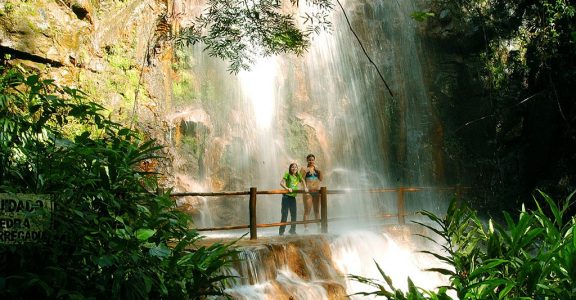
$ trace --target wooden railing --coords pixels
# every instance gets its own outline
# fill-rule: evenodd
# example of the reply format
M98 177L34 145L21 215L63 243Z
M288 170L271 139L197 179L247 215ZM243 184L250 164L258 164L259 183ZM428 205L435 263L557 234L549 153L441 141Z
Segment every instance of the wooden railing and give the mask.
M197 196L203 196L207 197L216 196L230 196L249 195L249 225L241 225L217 227L205 228L198 228L197 231L206 231L229 230L250 228L250 239L257 239L257 228L272 227L295 224L299 224L320 223L320 228L322 233L328 233L328 217L327 194L334 194L359 193L376 193L397 192L396 202L397 206L397 213L388 215L385 217L397 217L398 224L405 225L405 217L408 215L405 210L405 192L419 192L427 190L447 191L454 190L456 199L459 200L465 187L458 185L453 187L436 188L418 187L382 188L374 189L357 189L335 190L329 190L325 187L322 187L318 190L311 190L307 193L320 193L320 220L317 219L304 221L270 223L260 224L257 223L256 209L257 203L257 195L286 194L287 190L276 190L258 191L256 187L252 187L247 191L219 192L180 192L171 194L172 197ZM295 191L300 194L307 192L301 191Z

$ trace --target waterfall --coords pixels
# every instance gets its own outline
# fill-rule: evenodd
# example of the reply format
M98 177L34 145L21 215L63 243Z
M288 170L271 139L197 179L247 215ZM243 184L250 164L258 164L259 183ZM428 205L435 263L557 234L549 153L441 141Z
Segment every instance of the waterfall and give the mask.
M439 262L429 256L420 255L416 252L433 246L428 243L420 241L416 244L414 239L408 239L396 240L387 234L378 234L367 231L346 233L340 236L331 243L332 259L338 270L343 274L350 274L359 275L369 278L378 279L382 282L382 276L379 271L376 264L391 278L395 287L404 291L408 290L408 277L419 287L430 290L434 290L447 283L446 278L436 273L423 271L427 268L440 266ZM349 279L345 283L347 294L372 291L374 288ZM358 296L352 299L363 299Z
M431 106L424 66L426 47L419 37L419 24L409 16L417 9L414 1L341 1L349 21L370 57L394 93L391 97L375 67L364 53L338 5L332 15L334 32L316 35L309 50L300 57L286 55L259 59L251 69L232 76L227 70L227 63L204 54L202 45L196 45L180 55L185 70L176 83L169 121L175 129L169 133L174 145L176 190L184 191L238 191L247 191L250 186L265 190L279 189L280 178L293 160L304 166L306 154L313 153L325 177L322 185L331 190L345 190L408 186L436 187L444 184L441 148L437 134L441 129ZM337 299L370 288L345 278L348 273L380 279L374 260L392 277L397 287L405 288L408 274L420 287L434 288L442 283L443 279L421 272L432 261L415 254L416 244L409 238L399 240L382 233L380 225L396 223L395 219L382 220L368 216L396 212L396 193L353 193L343 194L330 194L328 201L329 218L348 220L329 223L331 236L308 235L276 239L277 228L258 231L260 247L244 247L234 271L240 277L226 291L236 299ZM189 197L180 199L181 205L189 205L198 228L248 224L248 196L227 197ZM434 212L444 212L447 198L428 188L422 192L405 194L407 211L427 210ZM278 223L280 216L280 195L257 195L257 223ZM298 196L298 219L302 220L303 203ZM366 232L366 228L378 228L380 233ZM237 237L248 230L231 233ZM300 1L300 9L306 9L304 1Z
M420 246L429 249L434 246L412 237L406 237L406 233L401 230L382 234L366 231L354 231L336 236L315 236L314 239L293 238L283 241L267 241L258 246L246 246L241 248L240 259L231 273L238 276L237 280L229 285L226 292L236 299L341 299L348 295L352 295L349 299L372 299L371 297L352 294L374 291L373 287L348 278L349 273L383 281L382 277L377 269L376 262L392 280L395 287L407 291L407 281L408 277L419 287L433 290L446 283L446 278L436 273L423 271L423 269L442 266L435 260L416 253Z
M438 146L433 136L436 123L427 94L421 61L422 45L418 37L418 23L409 17L416 9L413 1L341 1L353 28L394 93L391 98L376 70L349 29L344 15L337 5L332 15L334 32L324 32L314 37L309 50L301 57L286 55L260 59L248 70L232 76L227 69L227 63L207 56L201 44L191 47L188 52L180 54L184 63L183 71L174 96L169 121L175 129L169 135L175 146L176 190L184 190L191 186L202 187L194 191L247 191L250 186L262 190L278 189L280 180L290 162L296 161L302 166L308 153L315 154L320 168L325 174L323 185L331 189L372 188L406 186L433 186L443 183L441 160L437 158ZM374 222L368 215L378 212L395 212L395 196L390 194L330 195L330 217L352 218L352 222L333 226L345 228ZM197 207L194 223L201 227L247 224L248 215L246 197L223 197L208 200L190 199L181 200ZM258 195L258 223L270 223L279 221L279 195ZM430 191L407 195L407 207L441 212L446 202L438 199L438 195ZM300 199L298 211L303 211ZM308 9L301 2L300 9Z

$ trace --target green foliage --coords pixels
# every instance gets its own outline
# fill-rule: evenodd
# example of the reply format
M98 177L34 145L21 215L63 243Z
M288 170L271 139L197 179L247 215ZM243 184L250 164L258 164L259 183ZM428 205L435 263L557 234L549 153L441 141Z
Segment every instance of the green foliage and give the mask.
M386 284L358 276L350 276L354 279L377 288L376 292L362 294L384 296L390 299L453 299L445 293L452 289L459 299L576 299L576 237L574 233L576 226L576 219L566 214L571 203L574 192L560 206L545 193L539 192L546 206L542 206L537 202L537 209L530 211L522 209L516 221L509 214L505 214L505 224L501 225L490 220L487 225L483 223L473 210L466 206L460 206L453 200L444 219L429 212L421 212L431 220L433 225L417 222L436 234L442 241L426 235L421 236L441 246L443 253L424 251L450 267L443 268L432 268L427 270L450 276L450 286L440 288L437 292L425 291L416 287L409 280L409 290L405 292L395 289L383 270L379 269Z
M452 89L454 109L447 109L446 114L458 122L455 135L463 139L463 144L472 145L482 136L481 140L488 142L482 147L470 146L459 159L467 167L461 173L478 174L472 180L485 191L484 199L496 198L495 202L509 204L514 208L538 186L554 196L564 198L576 185L576 178L570 170L576 161L575 152L576 95L572 88L576 83L576 41L574 33L576 29L576 2L563 0L513 0L435 0L430 2L434 17L428 18L429 34L437 38L442 47L464 58L460 65L470 77L468 84L461 80L461 86ZM485 161L491 164L478 165L477 161Z
M193 25L182 29L177 35L175 41L177 45L188 46L200 42L204 43L210 55L230 61L230 71L236 73L241 70L248 69L257 56L269 56L284 53L302 54L308 46L312 33L318 33L322 30L330 30L331 25L328 19L328 13L332 10L333 4L328 0L307 0L305 3L316 9L316 13L308 12L302 16L304 28L300 29L292 14L282 10L286 7L283 1L271 0L249 1L211 0L207 2L208 7L202 15L198 17ZM290 0L291 7L298 7L300 1Z
M133 68L135 63L133 60L126 55L127 49L123 49L119 46L115 46L107 49L105 58L109 62L112 67L118 68L124 71L127 71Z
M91 299L201 299L206 295L223 295L223 280L229 277L222 274L235 252L229 244L215 244L209 247L194 247L201 238L196 231L189 229L191 218L176 209L175 202L168 193L151 192L158 188L158 174L140 170L138 166L143 161L161 159L155 155L160 147L141 138L141 134L106 119L101 113L103 108L97 104L87 101L81 91L56 85L50 80L43 80L37 75L28 75L16 68L1 71L0 84L0 193L38 193L50 195L55 207L51 217L51 226L40 241L16 244L0 244L0 255L4 258L0 274L0 299L54 299L58 298ZM61 128L76 128L64 133Z
M411 14L411 16L412 18L417 21L420 22L426 21L428 18L436 16L435 15L435 14L431 12L423 11L416 11Z
M7 2L4 3L4 6L2 11L0 11L0 15L9 14L13 11L14 7L12 3L7 1Z
M172 82L172 88L174 101L175 101L177 105L180 104L190 103L191 102L196 101L195 96L194 77L190 73L186 72L181 72L179 77Z
M430 292L415 286L409 277L408 280L408 291L403 291L394 287L392 280L378 264L376 264L379 272L384 280L382 283L376 280L354 275L348 275L348 277L359 282L378 289L373 292L360 292L353 295L356 295L386 297L386 299L397 300L404 300L411 299L409 300L424 299L432 299L436 300L453 299L446 294L447 288L445 287L440 288L437 292Z

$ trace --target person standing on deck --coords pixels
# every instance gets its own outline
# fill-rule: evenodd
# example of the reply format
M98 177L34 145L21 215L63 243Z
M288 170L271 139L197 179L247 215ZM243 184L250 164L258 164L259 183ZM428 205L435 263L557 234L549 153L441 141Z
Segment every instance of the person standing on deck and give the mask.
M296 199L296 192L298 188L298 184L302 182L304 187L304 191L307 192L308 191L307 186L301 175L298 171L298 167L297 163L291 163L289 166L288 172L284 174L280 183L280 186L289 192L282 195L281 214L281 222L286 222L288 214L289 212L291 217L291 222L295 222L297 218ZM291 224L289 234L296 234L296 224ZM284 235L286 225L281 225L279 229L279 235Z
M314 211L314 216L317 221L319 218L319 212L320 196L319 191L320 187L320 183L322 180L322 172L318 168L315 163L315 159L316 159L314 154L309 154L306 159L307 161L307 166L301 169L300 174L304 177L304 181L307 187L311 190L316 190L311 193L307 193L303 194L304 213L303 218L304 221L307 221L309 217L312 207ZM305 230L306 232L308 229L308 224L304 224Z

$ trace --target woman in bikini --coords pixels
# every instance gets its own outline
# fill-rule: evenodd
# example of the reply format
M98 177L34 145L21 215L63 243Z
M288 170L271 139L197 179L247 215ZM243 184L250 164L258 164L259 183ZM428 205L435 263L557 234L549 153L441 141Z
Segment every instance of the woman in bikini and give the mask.
M304 178L306 185L312 192L303 194L304 211L303 220L306 221L308 220L310 213L312 207L314 211L314 216L317 221L319 218L319 210L320 196L319 191L320 187L320 183L322 180L322 174L315 164L315 157L313 154L309 154L306 159L307 161L307 166L301 169L301 173ZM308 224L304 224L305 231L307 231Z

